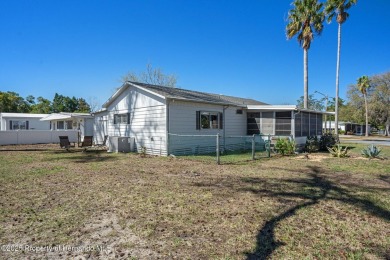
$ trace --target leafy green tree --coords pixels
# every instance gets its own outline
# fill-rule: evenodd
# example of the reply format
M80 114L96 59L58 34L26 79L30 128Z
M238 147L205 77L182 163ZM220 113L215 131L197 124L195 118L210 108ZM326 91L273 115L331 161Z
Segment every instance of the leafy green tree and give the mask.
M31 95L28 95L26 98L26 100L29 106L36 104L35 103L35 97Z
M373 125L377 125L383 127L385 131L385 135L388 136L390 133L390 72L388 72L383 74L370 77L370 84L372 88L368 89L369 93L369 107L370 121Z
M30 107L32 108L31 112L34 113L48 114L52 112L52 108L50 100L46 99L42 97L38 97L37 99L37 103L34 104Z
M323 29L324 13L323 15L322 9L323 5L316 0L295 0L292 5L293 5L293 9L289 11L288 15L288 19L289 23L286 27L287 38L290 39L296 36L300 45L303 49L304 53L304 104L303 108L308 108L308 51L313 40L315 34L320 35Z
M341 42L341 27L344 22L348 19L349 15L346 11L350 8L357 3L357 0L327 0L325 7L325 15L326 13L328 24L332 21L335 16L338 23L338 44L337 53L336 76L336 94L335 99L336 97L335 116L335 134L338 135L338 119L339 109L338 105L339 93L339 72L340 64Z
M146 71L139 73L129 72L124 76L122 78L122 82L125 82L130 81L143 83L163 86L170 87L176 87L177 79L177 77L173 74L166 74L159 68L153 68L152 64L147 64Z
M370 85L369 78L366 76L361 76L357 81L357 86L359 90L363 95L365 106L366 131L365 135L367 136L369 135L368 130L368 110L367 95L367 91L370 87Z
M321 111L325 109L324 103L324 99L319 99L319 100L314 97L314 94L310 94L308 97L308 109ZM304 96L301 96L300 99L297 100L297 107L302 108L304 108Z
M91 112L91 110L90 106L86 101L86 100L82 98L78 98L77 101L77 110L74 112L87 113Z
M30 111L30 107L27 101L17 93L9 91L5 92L1 92L0 90L0 112L7 112L22 113L26 113Z

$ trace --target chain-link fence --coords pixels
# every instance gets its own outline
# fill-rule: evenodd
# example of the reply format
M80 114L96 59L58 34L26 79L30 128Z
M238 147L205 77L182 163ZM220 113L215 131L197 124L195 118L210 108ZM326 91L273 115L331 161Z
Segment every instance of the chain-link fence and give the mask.
M270 157L270 147L271 139L269 135L236 136L207 135L191 135L169 134L168 138L169 146L169 154L177 156L203 156L214 157L218 164L223 160L233 161L242 160L247 160L265 157Z

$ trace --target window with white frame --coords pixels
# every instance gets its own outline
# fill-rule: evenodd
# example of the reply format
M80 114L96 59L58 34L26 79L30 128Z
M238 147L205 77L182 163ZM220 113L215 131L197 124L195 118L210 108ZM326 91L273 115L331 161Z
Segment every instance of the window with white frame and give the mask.
M8 121L10 122L10 130L28 130L29 128L29 121L13 120Z
M64 121L56 121L56 129L59 130L67 130L65 129L72 130L73 128L73 121L71 120L68 120Z
M57 121L57 129L61 130L65 129L65 125L64 121Z
M66 120L66 129L73 129L73 121L72 120L68 120L67 122Z
M223 114L219 112L200 111L196 111L196 129L200 130L201 129L223 129Z

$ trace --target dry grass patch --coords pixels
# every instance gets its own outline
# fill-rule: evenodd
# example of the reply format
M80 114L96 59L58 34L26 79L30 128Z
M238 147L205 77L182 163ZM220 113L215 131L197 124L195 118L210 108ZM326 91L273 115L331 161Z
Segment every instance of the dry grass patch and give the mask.
M345 160L319 155L305 160L299 157L278 157L253 161L226 164L218 166L208 161L184 158L144 157L134 154L111 154L95 152L83 153L77 150L68 153L50 146L26 151L17 148L0 151L0 224L0 241L1 245L16 244L39 246L92 246L95 250L84 252L10 252L0 251L0 258L46 257L54 259L80 256L104 259L115 258L156 259L200 259L331 258L385 258L390 256L390 170L389 160Z

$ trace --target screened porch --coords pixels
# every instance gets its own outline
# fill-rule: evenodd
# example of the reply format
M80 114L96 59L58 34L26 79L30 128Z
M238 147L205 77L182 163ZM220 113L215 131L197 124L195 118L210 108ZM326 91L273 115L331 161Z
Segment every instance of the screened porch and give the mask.
M247 134L250 135L257 134L277 136L292 136L293 138L300 137L304 137L316 135L322 135L323 113L316 111L303 111L299 110L281 111L255 111L247 110Z

